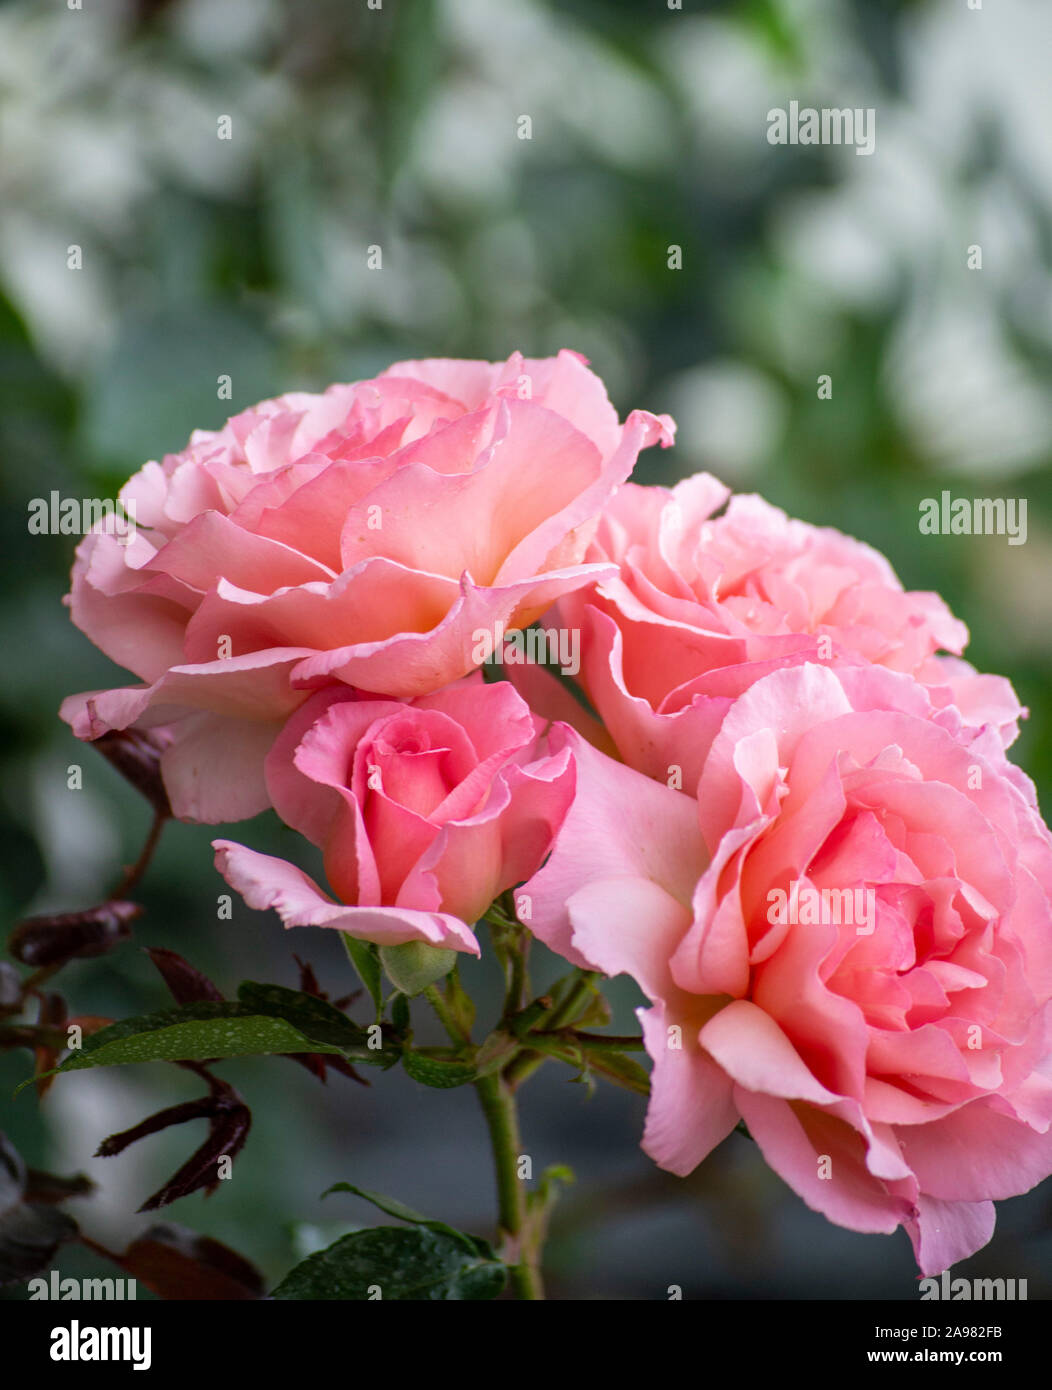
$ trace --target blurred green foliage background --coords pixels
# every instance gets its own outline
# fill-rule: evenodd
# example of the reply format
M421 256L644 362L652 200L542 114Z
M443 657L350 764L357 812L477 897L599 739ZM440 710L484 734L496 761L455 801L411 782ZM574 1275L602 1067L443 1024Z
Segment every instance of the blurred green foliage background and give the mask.
M28 535L27 502L35 496L112 496L131 471L263 396L369 375L398 357L543 355L569 345L589 356L619 409L671 410L681 425L676 450L643 456L637 477L665 483L704 467L808 520L850 531L887 552L907 587L940 590L972 630L971 660L1010 676L1032 713L1015 752L1052 805L1052 397L1052 97L1047 80L1052 10L1021 0L970 8L966 0L682 0L488 0L124 0L10 0L0 5L0 485L3 489L0 708L4 919L98 901L146 834L145 806L55 715L63 694L125 681L69 624L63 607L74 538ZM549 1271L555 1297L661 1298L673 1283L688 1297L916 1297L906 1237L861 1237L831 1227L790 1194L737 1134L687 1182L659 1173L638 1151L643 1102L617 1092L587 1097L550 1066L524 1093L525 1131L535 1167L568 1160L579 1174L554 1223ZM172 1208L171 1218L229 1241L277 1277L305 1250L371 1215L317 1194L344 1178L481 1231L493 1221L486 1149L472 1094L430 1092L392 1073L365 1090L334 1076L325 1091L305 1072L272 1058L223 1067L255 1107L255 1128L232 1181ZM175 1129L108 1161L90 1158L102 1137L197 1089L191 1078L160 1065L63 1079L40 1106L31 1093L0 1102L0 1121L32 1163L92 1173L102 1190L78 1212L88 1230L117 1246L148 1222L131 1214L201 1137ZM321 932L285 935L270 914L217 922L208 827L171 826L148 878L137 942L177 948L230 991L242 976L296 983L293 949L311 960L336 995L348 987L343 952ZM960 1272L1030 1279L1030 1297L1052 1294L1052 1196L1041 1192L1001 1205L996 1241ZM78 1010L117 1016L163 1006L164 988L135 946L61 976ZM956 496L1027 497L1029 540L920 536L918 503L946 487ZM769 145L766 112L788 104L874 107L877 150ZM0 1054L0 1096L27 1073L27 1054ZM280 851L288 834L265 816L245 834ZM485 963L465 973L486 1000L495 988ZM636 996L623 980L612 987L624 1025ZM84 790L66 791L66 768L83 762ZM232 401L217 398L218 376L231 376ZM367 268L368 247L382 247L382 271ZM818 399L819 375L832 376L832 399ZM67 269L69 247L82 248L82 269ZM91 1268L67 1252L63 1273Z

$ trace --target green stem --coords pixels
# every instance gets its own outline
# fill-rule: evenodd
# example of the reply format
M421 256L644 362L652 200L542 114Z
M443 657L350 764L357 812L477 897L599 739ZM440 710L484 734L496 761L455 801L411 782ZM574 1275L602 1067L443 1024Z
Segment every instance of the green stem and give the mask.
M600 972L582 971L562 1002L546 1017L538 1021L538 1030L555 1030L572 1021L579 1008L593 991L593 983ZM523 1051L509 1063L504 1073L505 1079L513 1089L527 1079L545 1060L545 1054L537 1051Z
M497 1074L479 1078L475 1083L486 1121L494 1157L498 1198L499 1222L506 1254L509 1261L512 1287L519 1298L525 1300L541 1300L544 1296L539 1264L539 1254L530 1238L527 1221L526 1191L517 1171L521 1148L517 1109L512 1088Z
M465 1046L470 1045L471 1041L470 1035L464 1031L449 1008L444 996L436 984L432 984L423 991L424 995L428 1000L452 1041L459 1046Z
M512 955L510 976L503 1014L504 1018L510 1017L522 1008L528 993L527 954L529 942L529 937L522 933L517 949Z
M571 1046L577 1044L596 1051L608 1051L621 1052L646 1050L643 1038L637 1035L620 1035L592 1033L574 1029L563 1031L553 1030L535 1031L532 1036L555 1041L562 1041Z
M518 1298L525 1300L540 1300L544 1298L539 1262L544 1229L544 1211L539 1212L540 1219L531 1221L526 1189L517 1172L522 1145L514 1089L496 1072L482 1077L474 1083L487 1125L494 1159L502 1255L509 1267L511 1284ZM422 991L455 1045L466 1048L473 1046L470 1034L458 1022L442 990L434 984ZM518 1008L527 984L525 954L521 940L512 954L506 1011L514 998Z

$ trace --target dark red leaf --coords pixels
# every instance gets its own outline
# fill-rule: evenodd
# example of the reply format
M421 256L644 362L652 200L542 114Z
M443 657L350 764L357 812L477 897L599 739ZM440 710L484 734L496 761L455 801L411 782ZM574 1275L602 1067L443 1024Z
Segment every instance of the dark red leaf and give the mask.
M116 1156L133 1143L169 1127L195 1119L212 1117L216 1112L216 1103L210 1095L168 1107L130 1128L106 1138L96 1151L95 1157L107 1157Z
M140 1211L155 1210L197 1190L214 1191L220 1181L218 1166L223 1156L233 1160L245 1144L251 1125L251 1112L236 1091L228 1083L205 1072L199 1063L192 1067L208 1081L209 1095L164 1109L130 1129L108 1137L99 1147L96 1156L115 1156L136 1141L174 1125L201 1118L209 1120L209 1134L204 1142L170 1180L140 1207Z
M327 1078L327 1069L330 1068L364 1086L371 1084L344 1059L330 1054L281 1054L305 1068L325 1085ZM294 955L300 974L299 988L304 992L322 1000L328 1002L329 995L321 989L313 968L309 962L304 962L298 955ZM357 991L337 1004L342 1008L355 1000L361 992Z
M241 1103L227 1107L211 1117L209 1135L205 1142L165 1185L142 1204L138 1211L153 1211L200 1189L210 1194L218 1187L220 1180L218 1166L223 1156L233 1160L246 1142L251 1125L251 1112Z
M263 1277L253 1265L227 1246L179 1226L165 1223L151 1227L133 1243L118 1261L127 1272L163 1299L174 1301L200 1300L217 1301L245 1300L261 1297L265 1289Z
M352 1065L343 1058L332 1054L279 1054L305 1067L324 1084L327 1079L327 1069L329 1068L365 1086L370 1084L368 1080L356 1071Z
M328 996L321 991L313 968L309 963L305 963L298 955L294 955L300 974L300 989L304 992L326 1000Z
M370 1086L369 1080L358 1072L346 1059L330 1054L322 1054L323 1059L331 1069L342 1075L351 1079L364 1086Z
M223 995L210 980L175 952L166 948L147 948L147 954L162 976L171 994L179 1005L202 1001L223 1002Z

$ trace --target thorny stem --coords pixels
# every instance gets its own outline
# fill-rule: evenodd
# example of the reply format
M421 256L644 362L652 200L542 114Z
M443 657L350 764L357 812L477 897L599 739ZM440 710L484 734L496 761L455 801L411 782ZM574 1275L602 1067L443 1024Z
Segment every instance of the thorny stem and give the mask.
M522 1147L515 1090L545 1059L546 1054L527 1048L514 1057L502 1073L494 1072L477 1078L474 1083L486 1121L494 1163L502 1257L509 1268L511 1285L518 1299L534 1301L544 1299L540 1262L549 1201L544 1185L531 1197L518 1173ZM493 920L493 925L505 935L507 991L502 1019L504 1023L522 1008L528 989L525 934L511 936L511 922ZM581 971L560 1003L541 1012L535 1024L545 1038L557 1038L561 1029L571 1026L594 991L598 972ZM455 1016L442 989L434 983L423 992L456 1048L473 1049L471 1036ZM635 1050L642 1046L641 1038L581 1033L578 1041L598 1049Z
M539 1263L540 1253L528 1230L526 1190L518 1174L521 1139L514 1093L499 1074L481 1077L475 1084L487 1124L494 1158L498 1198L499 1223L503 1238L503 1254L510 1267L511 1285L519 1299L542 1300L544 1295Z
M504 1015L508 1017L522 1008L529 989L527 969L527 957L529 938L524 933L512 955L510 976L505 1004Z
M512 1288L521 1300L541 1300L544 1296L539 1264L540 1258L539 1244L542 1227L537 1224L533 1234L528 1217L526 1189L517 1171L522 1146L514 1092L498 1073L479 1078L474 1084L487 1125L494 1162L498 1201L498 1221L502 1239L502 1255L509 1267ZM471 1047L471 1039L454 1017L438 985L431 985L423 992L453 1042L462 1047ZM513 978L520 979L518 973L513 970Z
M491 927L493 943L505 973L505 996L501 1022L505 1022L522 1009L529 992L528 958L530 937L514 916L514 907L508 908L509 894L504 894L493 903L483 918Z

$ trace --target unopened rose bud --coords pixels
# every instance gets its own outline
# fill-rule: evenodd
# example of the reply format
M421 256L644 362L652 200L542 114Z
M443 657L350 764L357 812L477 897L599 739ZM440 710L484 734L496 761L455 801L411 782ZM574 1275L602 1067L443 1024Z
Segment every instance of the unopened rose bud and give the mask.
M407 996L413 997L449 973L456 963L456 951L437 947L421 942L409 942L401 945L380 948L380 957L386 974L393 984Z
M111 901L79 912L45 915L25 919L12 932L8 941L8 950L15 959L34 968L60 965L71 959L100 956L107 953L131 935L129 923L142 913L141 905L125 901Z
M171 808L160 770L160 758L170 738L161 731L144 732L132 729L110 731L93 740L93 746L139 791L145 796L157 812L165 816L171 816Z

